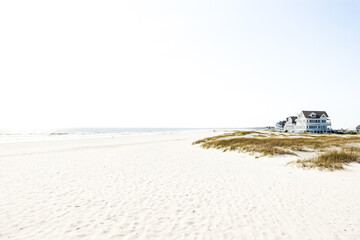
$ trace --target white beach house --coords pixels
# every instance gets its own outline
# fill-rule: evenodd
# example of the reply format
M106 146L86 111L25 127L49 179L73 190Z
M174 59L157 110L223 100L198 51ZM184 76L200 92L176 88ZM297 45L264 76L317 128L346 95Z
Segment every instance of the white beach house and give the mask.
M328 114L324 111L302 111L298 116L296 122L296 124L294 130L296 132L300 132L319 133L327 133L331 132L331 121L329 118Z
M296 116L291 116L287 118L284 126L284 131L287 132L294 132L295 127L297 118Z
M275 128L277 131L294 132L298 132L321 133L331 133L331 121L326 111L303 111L297 116L291 116L285 119L287 121L281 121L277 123ZM360 126L358 126L357 131L360 131Z

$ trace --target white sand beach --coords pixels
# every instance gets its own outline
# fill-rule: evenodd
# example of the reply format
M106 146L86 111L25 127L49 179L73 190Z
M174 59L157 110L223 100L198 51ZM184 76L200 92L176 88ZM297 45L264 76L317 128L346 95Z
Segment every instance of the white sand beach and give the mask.
M59 140L0 144L0 239L101 239L287 239L354 239L360 239L360 165L350 165L343 171L332 172L300 169L294 166L286 166L287 162L296 159L292 156L255 158L245 153L227 152L211 149L207 150L191 143L196 140L216 134L208 130L178 133L137 136L128 136L72 140Z

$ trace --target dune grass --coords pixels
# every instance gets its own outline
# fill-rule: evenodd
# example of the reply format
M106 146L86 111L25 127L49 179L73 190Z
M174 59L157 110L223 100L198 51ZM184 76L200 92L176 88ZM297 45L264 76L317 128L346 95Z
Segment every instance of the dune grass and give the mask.
M349 147L344 147L339 150L334 150L323 153L314 158L306 160L300 160L293 162L288 163L291 164L295 164L301 167L308 168L317 168L323 170L325 169L333 171L334 170L339 170L344 168L344 165L354 162L360 163L360 148L353 147L347 148Z
M279 135L282 137L271 135L267 137L263 137L263 135L258 132L245 132L237 131L237 132L220 135L199 140L192 144L199 144L204 148L211 148L220 149L224 151L236 151L254 153L259 153L263 156L285 154L296 154L295 151L306 151L323 150L332 147L339 147L351 143L360 143L360 137L345 137L334 135L311 135L297 134ZM251 137L245 137L250 134L254 135Z
M349 161L357 161L357 157L360 153L360 148L347 146L350 144L360 143L360 136L342 136L330 134L326 135L316 134L277 134L270 132L264 134L264 132L248 131L236 131L234 132L202 139L195 142L192 144L200 144L200 146L207 149L211 148L218 149L225 151L233 151L246 152L252 154L257 154L260 156L264 156L283 155L287 154L292 155L297 155L296 153L301 151L308 152L323 152L319 156L314 159L306 160L300 160L295 163L299 166L308 167L318 167L322 169L341 169L342 167L341 160L344 164ZM341 148L341 151L330 151L335 148Z

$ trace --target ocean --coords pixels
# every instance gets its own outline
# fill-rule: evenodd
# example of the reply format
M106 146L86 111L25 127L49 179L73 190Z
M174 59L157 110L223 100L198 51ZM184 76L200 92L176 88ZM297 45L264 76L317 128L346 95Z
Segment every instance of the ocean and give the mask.
M102 136L106 137L109 136L132 135L157 134L161 133L165 134L169 134L175 132L181 132L199 130L205 130L208 128L64 128L60 129L55 129L33 130L7 130L9 129L0 130L0 142L11 142L34 141L63 139L89 138Z

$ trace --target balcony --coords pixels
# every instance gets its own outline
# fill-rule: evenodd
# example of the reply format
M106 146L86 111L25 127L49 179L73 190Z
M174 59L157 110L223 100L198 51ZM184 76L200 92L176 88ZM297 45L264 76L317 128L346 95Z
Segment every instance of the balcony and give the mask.
M328 123L308 123L305 125L310 126L331 126L331 122L326 122Z

